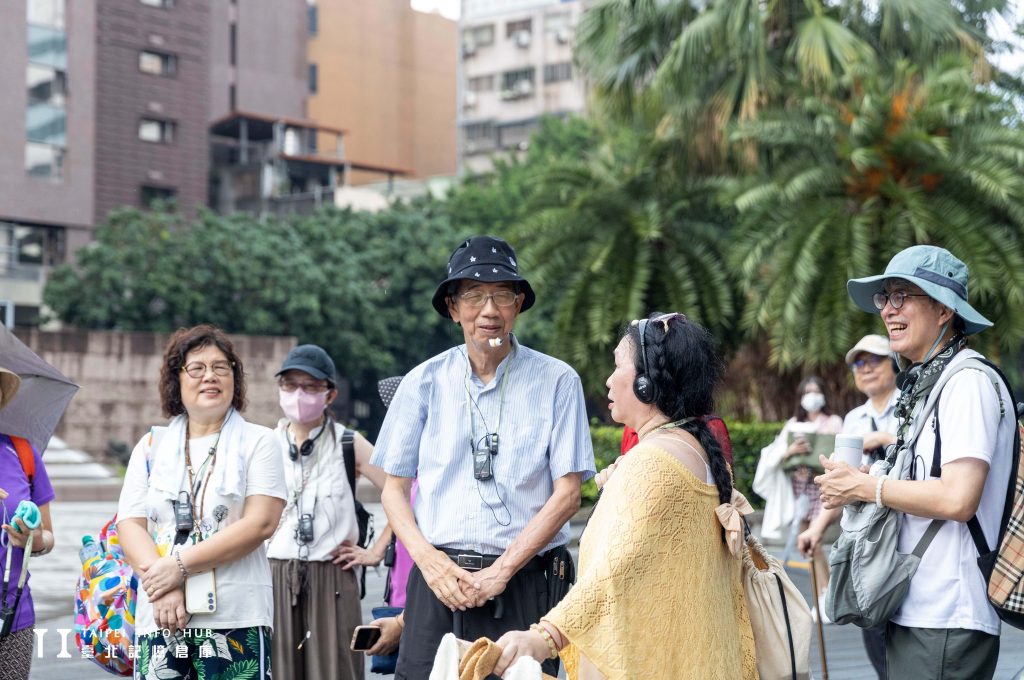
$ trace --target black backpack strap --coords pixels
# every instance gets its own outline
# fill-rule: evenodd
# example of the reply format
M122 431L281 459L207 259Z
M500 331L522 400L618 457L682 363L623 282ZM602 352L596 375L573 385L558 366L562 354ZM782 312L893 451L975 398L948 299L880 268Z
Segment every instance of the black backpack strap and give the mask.
M1015 433L1013 447L1011 451L1011 468L1009 478L1009 487L1007 491L996 545L996 549L1001 544L1013 506L1016 477L1016 472L1019 460L1020 442L1020 430L1015 423L1014 427ZM979 556L983 556L990 552L987 541L976 515L966 522ZM998 376L1007 390L1009 397L1012 416L1019 417L1014 407L1015 401L1013 391L1009 381L998 366L985 358L974 357L975 359L989 368ZM935 445L932 462L931 475L935 477L941 477L940 453L941 439L939 422L937 416L938 403L936 401L936 409L934 425L935 433ZM997 386L997 393L1000 403L1001 418L1006 416L1006 405Z
M344 426L341 441L344 463L346 469L346 473L354 502L356 493L356 469L354 439L354 431Z
M796 656L792 628L789 615L787 601L785 592L781 578L777 573L773 574L776 579L781 601L787 634L792 679L797 680L798 677L796 665Z

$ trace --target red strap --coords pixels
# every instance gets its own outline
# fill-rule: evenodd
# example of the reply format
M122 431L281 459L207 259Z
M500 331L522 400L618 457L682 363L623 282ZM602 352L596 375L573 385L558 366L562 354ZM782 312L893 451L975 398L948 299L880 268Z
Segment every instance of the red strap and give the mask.
M10 436L12 443L19 458L22 467L28 479L30 486L33 484L35 472L35 458L30 444L26 439L15 436Z

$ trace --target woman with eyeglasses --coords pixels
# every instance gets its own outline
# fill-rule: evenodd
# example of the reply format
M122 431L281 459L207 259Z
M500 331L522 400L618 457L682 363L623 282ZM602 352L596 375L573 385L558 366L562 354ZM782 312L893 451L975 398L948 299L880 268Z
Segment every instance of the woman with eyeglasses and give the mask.
M615 369L607 381L611 417L638 432L639 443L617 463L582 537L577 582L561 602L527 630L507 633L496 643L504 649L494 673L501 675L521 655L543 660L560 654L571 680L678 680L688 678L757 678L753 637L741 581L742 511L750 511L745 498L733 489L731 473L720 447L703 418L713 411L713 397L722 369L709 332L675 312L632 322L614 351Z
M298 345L288 354L276 376L283 416L274 432L288 493L287 505L268 548L274 588L275 616L274 636L275 670L278 677L302 679L362 680L364 654L349 649L354 630L361 624L360 589L356 567L375 566L382 561L390 536L383 536L369 549L360 548L355 494L345 459L345 446L351 447L352 479L364 474L379 489L383 487L385 472L368 463L374 447L361 435L332 420L327 408L337 395L335 364L326 351L317 345Z
M140 656L136 661L136 677L270 678L273 599L271 576L264 543L277 528L286 498L283 467L273 431L242 419L246 393L243 365L230 340L217 327L202 325L173 333L165 350L160 377L160 396L164 414L172 420L165 426L155 427L137 443L129 463L119 503L117 529L126 558L140 578L135 625Z
M762 450L752 487L766 502L761 529L761 538L779 540L795 521L800 523L800 530L804 531L822 511L820 491L812 478L821 472L817 457L812 451L813 435L834 435L842 431L842 418L831 413L827 401L825 384L819 377L809 376L799 384L793 414L774 441ZM824 588L828 578L828 566L819 543L811 550L818 586Z

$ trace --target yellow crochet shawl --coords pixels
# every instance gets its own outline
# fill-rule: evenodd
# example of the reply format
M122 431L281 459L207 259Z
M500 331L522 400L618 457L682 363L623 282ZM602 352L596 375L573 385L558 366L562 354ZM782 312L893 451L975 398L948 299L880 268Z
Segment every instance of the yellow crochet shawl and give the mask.
M757 680L754 643L742 585L740 560L731 555L721 538L721 526L714 512L719 503L716 487L697 479L683 463L661 448L641 443L626 455L607 484L581 541L578 581L563 601L543 618L554 624L570 642L561 653L571 680L575 680L581 653L609 680L629 679L666 680L726 678Z

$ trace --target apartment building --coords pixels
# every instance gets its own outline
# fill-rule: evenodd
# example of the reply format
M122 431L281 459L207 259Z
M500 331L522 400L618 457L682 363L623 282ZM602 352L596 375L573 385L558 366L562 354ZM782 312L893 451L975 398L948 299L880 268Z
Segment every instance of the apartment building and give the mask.
M582 112L585 108L584 87L574 68L571 54L575 28L583 9L583 0L463 0L460 27L461 47L459 77L459 155L462 172L484 172L492 166L491 157L498 152L514 153L525 148L542 115L567 115Z
M95 3L87 0L24 0L0 3L0 42L4 47L4 58L0 60L0 86L5 94L0 99L0 323L34 324L39 314L44 278L49 267L63 261L67 253L88 241L94 213L94 138L95 104L92 83L95 77Z

